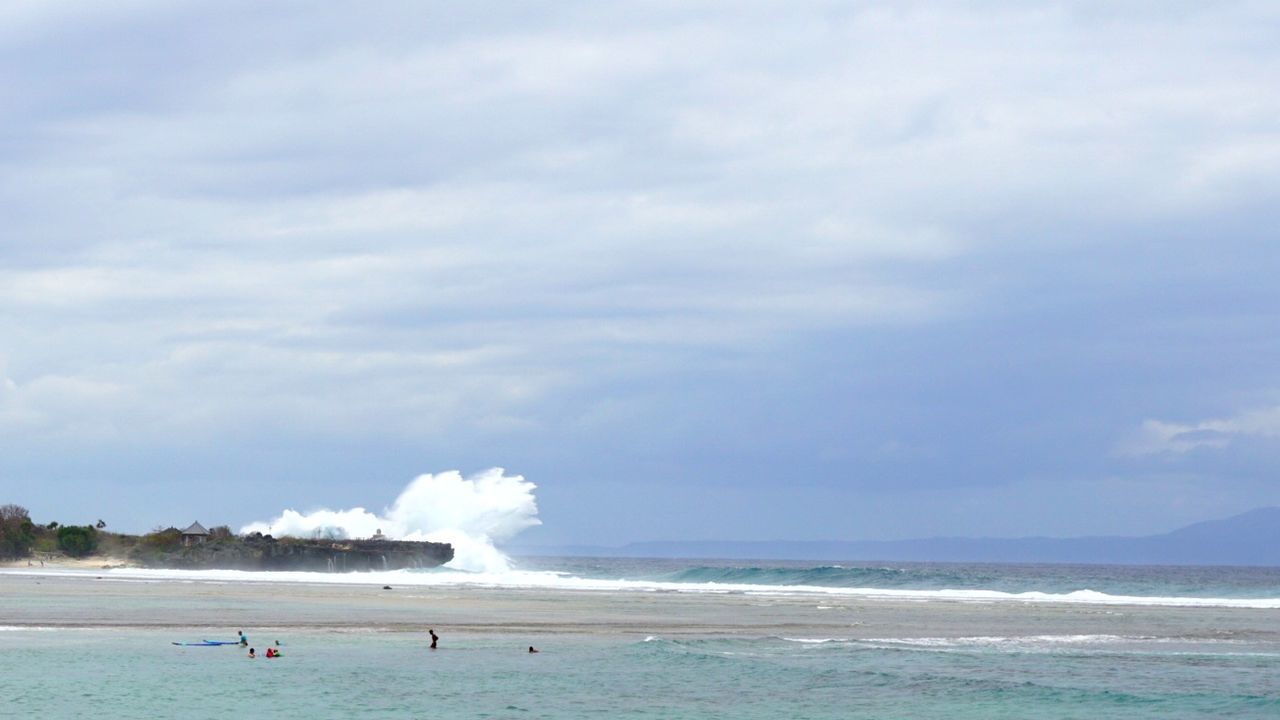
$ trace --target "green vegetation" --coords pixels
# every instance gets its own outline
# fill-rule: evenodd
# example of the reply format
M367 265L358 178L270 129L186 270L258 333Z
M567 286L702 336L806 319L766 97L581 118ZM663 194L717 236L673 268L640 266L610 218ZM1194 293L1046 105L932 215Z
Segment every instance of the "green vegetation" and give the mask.
M56 521L40 524L33 523L26 508L13 504L0 506L0 561L29 557L34 550L42 564L61 555L76 558L99 556L112 567L111 562L123 562L140 566L201 569L210 568L334 571L436 567L453 558L452 546L440 543L349 539L274 537L255 532L239 537L226 524L211 528L206 537L184 537L176 527L156 527L152 532L139 536L106 531L106 521L99 519L92 525L64 524Z
M160 565L160 559L181 549L182 545L181 531L173 527L168 528L156 528L151 532L135 539L135 543L127 553L130 560L146 565Z
M98 541L96 553L111 557L125 557L139 541L138 536L108 532L98 529L97 534Z
M138 545L141 549L167 551L174 550L181 546L182 540L181 531L173 527L162 529L158 528L140 538Z
M18 558L27 556L35 539L35 528L26 509L17 505L10 504L0 506L0 558Z
M83 557L92 553L96 548L98 543L97 532L93 526L73 526L63 525L57 529L58 546L67 554L73 557Z

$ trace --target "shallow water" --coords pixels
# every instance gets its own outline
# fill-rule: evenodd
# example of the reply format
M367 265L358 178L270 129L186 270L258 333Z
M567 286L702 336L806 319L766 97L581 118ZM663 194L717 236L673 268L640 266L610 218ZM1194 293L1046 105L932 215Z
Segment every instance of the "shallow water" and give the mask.
M166 630L98 629L5 632L1 668L14 716L225 717L232 713L321 717L597 717L605 713L627 717L912 717L923 718L1014 717L1273 717L1280 708L1280 656L1235 645L1208 643L1165 647L1141 640L1052 643L989 641L940 645L877 642L801 643L778 638L637 639L589 635L555 636L535 656L525 652L524 637L446 633L442 650L430 651L419 633L298 631L285 633L285 658L248 660L239 647L174 647Z
M89 573L60 576L0 573L0 677L10 701L0 715L225 718L230 715L304 716L311 718L509 717L802 718L1271 718L1280 716L1280 610L1253 608L1003 601L779 593L397 585L390 591L370 582L240 582L221 579L143 580ZM1219 595L1261 597L1256 573L1238 588L1212 570L1091 570L1118 577L1155 576L1146 584L1130 581L1127 592L1185 587L1188 575L1209 573ZM259 651L276 638L285 642L285 658L248 660L237 647L176 647L170 642L233 638L243 628ZM988 568L1008 590L1040 588L1024 579L1037 570ZM440 650L427 649L427 627L442 634ZM706 572L698 565L657 572ZM614 577L635 570L621 560Z

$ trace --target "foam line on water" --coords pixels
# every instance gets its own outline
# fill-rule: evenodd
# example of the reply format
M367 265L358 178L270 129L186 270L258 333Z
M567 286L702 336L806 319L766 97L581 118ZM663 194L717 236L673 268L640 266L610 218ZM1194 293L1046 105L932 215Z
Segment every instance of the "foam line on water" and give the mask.
M858 642L928 647L990 647L1043 645L1056 646L1095 645L1144 642L1148 643L1169 640L1152 636L1127 636L1107 634L1079 634L1073 635L985 636L941 637L865 638Z
M546 571L466 572L445 569L425 572L408 570L359 573L259 572L224 570L187 570L122 568L102 571L7 571L25 575L75 575L139 581L265 582L357 585L378 584L432 587L472 587L618 592L653 592L735 594L778 597L799 596L849 597L868 600L1003 603L1063 603L1067 604L1280 609L1280 598L1208 598L1114 595L1087 590L1064 593L1029 592L1013 593L989 590L945 590L858 588L837 588L821 586L789 586L580 578L566 573Z
M1279 652L1240 650L1234 648L1246 647L1249 643L1240 640L1216 638L1135 636L1100 634L1069 635L926 637L868 638L846 641L852 644L882 648L898 648L937 651L973 651L1034 652L1091 651L1156 652L1165 655L1263 657L1280 657ZM793 642L821 642L816 640L787 639Z

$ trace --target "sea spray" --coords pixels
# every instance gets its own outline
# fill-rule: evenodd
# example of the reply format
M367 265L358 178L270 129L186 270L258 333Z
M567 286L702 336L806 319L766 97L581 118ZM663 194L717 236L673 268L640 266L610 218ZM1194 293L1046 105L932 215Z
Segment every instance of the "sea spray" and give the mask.
M240 529L242 533L259 532L276 536L350 538L369 538L380 532L387 538L399 540L445 542L452 544L456 555L447 567L475 572L497 573L509 570L509 560L493 545L510 539L523 530L540 524L534 493L537 486L518 475L506 476L502 468L494 468L466 478L457 471L421 475L412 481L381 516L360 507L344 510L318 510L304 514L288 508L272 521L252 523Z

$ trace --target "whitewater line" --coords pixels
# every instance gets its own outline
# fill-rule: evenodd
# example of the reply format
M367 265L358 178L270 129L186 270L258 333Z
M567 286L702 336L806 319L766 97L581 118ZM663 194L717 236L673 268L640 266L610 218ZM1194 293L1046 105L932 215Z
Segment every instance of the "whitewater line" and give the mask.
M118 568L102 571L9 569L0 571L5 574L71 577L100 577L105 580L144 582L293 583L320 585L393 585L430 588L465 587L522 590L620 592L740 595L782 597L844 597L868 600L930 602L1070 604L1084 605L1280 609L1280 598L1209 598L1115 595L1089 590L1060 593L1034 591L1017 593L988 590L929 590L862 588L840 588L798 585L787 586L720 583L690 583L613 579L588 579L551 571L516 571L496 573L474 573L445 570L427 571L402 570L383 572L342 573Z

